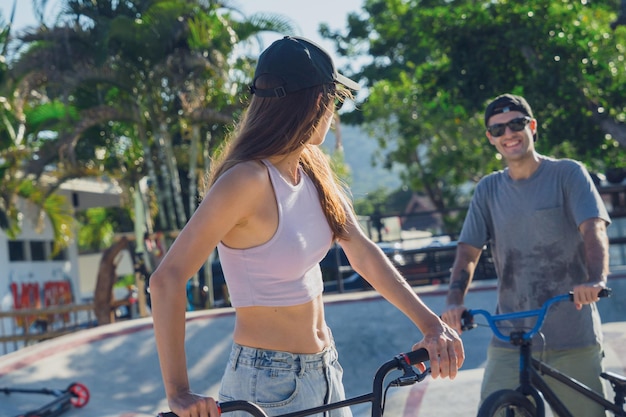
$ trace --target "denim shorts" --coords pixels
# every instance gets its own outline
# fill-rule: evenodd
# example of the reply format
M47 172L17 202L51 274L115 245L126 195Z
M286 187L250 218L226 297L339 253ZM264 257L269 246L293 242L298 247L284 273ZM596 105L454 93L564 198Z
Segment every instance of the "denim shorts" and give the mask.
M223 377L219 394L219 401L245 400L258 404L270 417L302 410L345 399L345 395L342 380L343 370L338 361L337 354L334 344L316 354L294 354L286 352L259 349L242 346L235 343L232 348L228 364ZM325 417L352 417L352 413L347 406L324 413ZM247 412L233 412L226 415L230 417L250 417ZM315 416L323 416L322 412Z

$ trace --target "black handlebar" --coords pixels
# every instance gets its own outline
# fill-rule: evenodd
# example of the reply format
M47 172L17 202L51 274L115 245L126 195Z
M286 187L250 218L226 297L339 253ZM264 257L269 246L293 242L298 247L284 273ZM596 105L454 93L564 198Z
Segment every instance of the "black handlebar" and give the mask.
M381 408L383 392L383 386L385 378L389 373L395 370L400 370L405 372L402 376L390 382L390 386L401 386L413 384L422 380L431 372L428 368L424 373L415 372L412 366L429 360L427 349L421 348L421 349L409 352L399 354L379 367L375 375L373 385L373 391L369 394L348 399L335 403L325 405L288 414L293 417L300 416L307 416L329 410L366 402L372 402L372 416L381 416L382 412ZM237 400L220 403L218 403L219 414L234 411L244 411L255 417L267 417L267 414L257 405L248 401ZM170 412L162 412L156 417L177 417L176 413Z
M474 315L468 310L466 310L462 312L461 319L461 329L462 331L466 331L471 330L477 327L477 325L474 321Z
M218 403L218 410L220 415L223 413L234 411L244 411L248 413L253 416L260 417L267 417L267 414L257 405L251 402L239 400L235 400L222 403ZM157 417L178 417L175 413L171 412L163 412L159 413Z
M428 351L423 348L417 350L401 354L395 357L403 357L409 365L414 365L425 362L429 360ZM395 360L393 360L388 363L395 362Z
M613 291L611 288L604 288L599 291L598 296L600 298L607 298L611 296ZM573 291L570 291L569 293L569 297L570 301L573 301L574 299L574 295Z

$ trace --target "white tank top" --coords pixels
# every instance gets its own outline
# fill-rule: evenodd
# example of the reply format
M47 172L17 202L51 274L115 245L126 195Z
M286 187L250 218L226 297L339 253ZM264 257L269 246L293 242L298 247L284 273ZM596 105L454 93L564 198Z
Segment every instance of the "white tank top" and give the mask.
M332 232L322 210L317 190L311 180L300 167L300 182L295 186L287 182L269 161L263 160L268 169L278 208L278 227L273 237L262 245L245 249L232 249L219 242L218 249L220 260L229 292L231 303L234 307L261 306L291 306L305 303L313 299L323 292L323 282L319 263L329 250L332 242Z

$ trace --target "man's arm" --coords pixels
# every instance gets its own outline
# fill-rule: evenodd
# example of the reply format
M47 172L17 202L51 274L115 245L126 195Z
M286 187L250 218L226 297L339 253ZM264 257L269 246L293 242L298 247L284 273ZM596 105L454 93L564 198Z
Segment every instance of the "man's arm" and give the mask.
M447 306L445 311L442 315L443 320L456 330L457 332L461 333L461 315L465 308L463 305L465 296L471 282L482 251L482 248L477 248L465 243L459 242L456 253L455 261L451 270L450 283L449 289L446 301Z
M455 261L451 270L450 283L447 299L447 305L459 305L463 304L464 297L473 278L474 272L481 254L482 249L474 247L468 244L460 242L457 247Z
M593 218L585 221L579 226L579 230L583 238L587 268L589 277L589 282L592 283L606 282L606 277L609 272L609 244L605 220L598 218Z
M606 228L606 221L599 218L592 218L585 221L578 227L583 239L585 255L588 274L588 283L574 288L574 301L579 309L585 304L598 301L597 293L606 286L607 278L609 271L609 243Z

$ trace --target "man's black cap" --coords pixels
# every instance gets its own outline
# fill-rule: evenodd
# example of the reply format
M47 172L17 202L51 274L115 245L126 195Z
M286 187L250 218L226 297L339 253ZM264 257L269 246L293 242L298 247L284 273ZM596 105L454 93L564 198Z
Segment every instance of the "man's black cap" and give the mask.
M494 115L514 111L518 111L532 118L534 118L532 110L525 98L521 96L510 94L504 94L497 97L492 101L490 102L485 111L484 120L485 126L488 127L489 119ZM535 142L537 138L537 132L534 135Z
M488 126L488 120L494 115L514 111L518 111L532 118L534 118L531 107L523 97L510 94L504 94L495 98L487 107L485 113L485 126Z
M323 49L311 41L303 38L288 36L274 42L260 55L256 69L254 79L250 89L252 93L260 97L279 97L314 86L336 82L341 84L352 90L359 90L360 86L352 80L338 73L330 55ZM282 85L269 89L260 89L255 86L257 78L267 74L279 77L282 81Z

